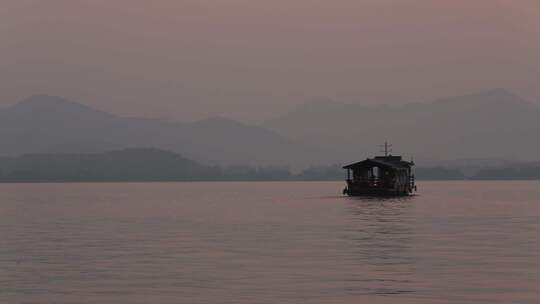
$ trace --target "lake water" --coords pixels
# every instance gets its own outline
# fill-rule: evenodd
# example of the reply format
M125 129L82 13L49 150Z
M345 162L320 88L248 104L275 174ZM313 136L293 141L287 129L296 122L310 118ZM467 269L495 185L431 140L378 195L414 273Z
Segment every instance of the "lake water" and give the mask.
M0 185L0 303L247 303L540 303L540 182L420 182L418 195L403 199L359 199L339 196L345 183L327 182L274 182L268 183L8 184Z

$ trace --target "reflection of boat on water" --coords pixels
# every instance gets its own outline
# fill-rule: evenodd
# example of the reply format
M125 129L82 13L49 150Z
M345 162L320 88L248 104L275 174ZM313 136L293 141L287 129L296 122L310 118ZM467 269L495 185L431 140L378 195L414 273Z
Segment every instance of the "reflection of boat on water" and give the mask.
M347 169L347 186L343 192L350 196L401 196L408 195L416 190L415 179L412 170L414 162L404 161L401 156L393 156L389 154L389 145L385 142L384 149L385 155L376 157L348 165L342 168Z
M356 293L380 296L384 295L397 296L417 293L419 289L417 282L418 276L416 243L419 238L416 227L418 220L414 215L414 204L400 203L414 198L409 196L401 197L361 197L357 199L349 199L344 203L348 218L341 237L346 240L345 253L346 271L342 272L346 277L347 290Z

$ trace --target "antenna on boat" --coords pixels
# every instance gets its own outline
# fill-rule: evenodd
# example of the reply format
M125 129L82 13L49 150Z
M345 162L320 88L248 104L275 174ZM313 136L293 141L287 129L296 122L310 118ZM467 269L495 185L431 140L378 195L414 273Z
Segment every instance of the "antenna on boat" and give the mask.
M384 152L384 156L386 157L390 155L388 154L392 152L391 146L392 148L392 145L387 142L385 142L384 145L379 146L384 150L379 151L382 152Z

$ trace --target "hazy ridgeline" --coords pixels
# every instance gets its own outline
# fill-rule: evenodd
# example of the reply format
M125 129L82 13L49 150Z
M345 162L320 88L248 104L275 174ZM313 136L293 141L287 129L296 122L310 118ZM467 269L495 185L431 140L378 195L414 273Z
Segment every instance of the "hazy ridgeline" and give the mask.
M151 147L175 152L201 163L224 166L241 164L255 166L284 165L297 165L301 166L320 162L320 154L270 130L219 117L215 117L193 122L170 122L153 119L123 117L100 111L62 98L49 96L34 96L0 111L0 156L16 156L24 154L45 153L101 153L125 148Z
M423 163L438 166L443 161L459 159L497 159L533 161L538 159L540 152L540 142L532 140L540 134L540 106L526 101L514 94L502 88L480 93L441 99L433 102L415 103L398 106L367 106L334 102L330 100L307 104L264 124L265 127L302 144L326 151L339 159L354 160L377 153L379 145L386 140L393 144L395 152L408 158L413 157Z
M0 111L0 165L2 181L136 181L169 180L341 180L346 177L340 165L328 165L355 162L377 154L380 141L388 140L394 144L396 154L401 154L407 159L413 155L418 164L416 179L450 180L463 179L540 179L539 166L534 163L540 153L540 143L529 140L540 133L540 108L501 88L478 94L449 98L430 103L418 103L395 107L383 106L371 107L327 101L307 104L260 126L256 126L218 117L192 122L172 122L150 119L119 116L97 110L59 97L45 96L34 96Z

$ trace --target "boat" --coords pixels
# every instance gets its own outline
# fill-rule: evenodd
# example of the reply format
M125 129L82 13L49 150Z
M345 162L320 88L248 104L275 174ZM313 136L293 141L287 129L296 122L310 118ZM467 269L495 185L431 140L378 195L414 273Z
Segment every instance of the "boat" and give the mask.
M349 196L406 196L410 195L417 190L415 183L415 179L412 168L415 165L413 161L404 161L402 156L394 156L389 153L389 144L385 143L384 148L385 156L377 156L342 167L347 171L347 186L342 192Z

